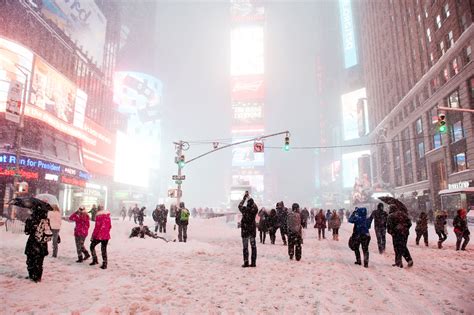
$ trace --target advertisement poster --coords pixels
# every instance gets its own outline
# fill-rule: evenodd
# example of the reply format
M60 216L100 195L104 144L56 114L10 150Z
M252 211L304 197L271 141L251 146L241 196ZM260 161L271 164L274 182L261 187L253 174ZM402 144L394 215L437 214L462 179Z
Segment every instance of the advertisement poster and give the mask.
M20 117L22 102L22 98L23 84L17 81L11 81L7 99L6 104L6 119L12 121L16 123L20 123Z
M263 26L255 25L250 26L240 26L232 29L231 34L231 75L234 76L258 74L264 74L264 37Z
M360 111L358 113L358 104L366 99L366 89L362 88L342 95L341 97L342 109L343 131L344 140L350 140L359 138L359 130L363 128L368 124L365 120L368 118L366 112L362 115ZM364 127L360 127L359 124L362 124Z
M232 102L233 119L233 123L237 125L238 124L245 124L247 125L262 122L263 118L263 103L255 102Z
M231 18L233 22L248 22L263 21L265 18L265 13L263 3L263 1L255 0L231 0Z
M264 79L263 75L247 75L245 76L235 76L231 77L231 99L235 101L256 100L263 100L265 96L265 92Z

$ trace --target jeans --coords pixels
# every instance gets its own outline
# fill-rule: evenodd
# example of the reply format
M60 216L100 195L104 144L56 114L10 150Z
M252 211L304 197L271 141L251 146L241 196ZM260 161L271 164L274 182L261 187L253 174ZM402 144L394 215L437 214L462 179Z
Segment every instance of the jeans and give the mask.
M82 258L82 254L83 254L87 257L89 257L89 254L84 245L85 239L85 237L83 237L75 236L75 238L76 250L79 258Z
M263 243L264 245L266 237L266 232L261 230L259 232L260 239L260 243Z
M447 234L443 231L438 231L440 230L436 231L437 234L439 238L439 243L443 243L447 238Z
M52 239L53 251L52 257L57 257L58 247L58 243L59 231L61 230L57 229L51 229L53 235Z
M159 227L159 232L161 233L163 233L161 232L166 233L166 226L167 222L165 220L164 222L160 222Z
M178 224L178 238L179 242L183 242L182 241L186 242L187 238L187 225L180 224L179 226Z
M271 244L275 244L276 236L276 229L274 228L270 228L269 231L269 233Z
M287 233L287 227L285 226L280 226L280 231L282 240L285 246L287 243L286 237Z
M95 250L96 245L101 244L101 252L104 264L105 263L107 263L107 248L108 240L97 240L93 239L92 241L91 239L90 249L93 259L93 261L97 261L97 256Z
M290 257L291 260L295 254L295 257L298 262L301 258L302 254L302 236L296 233L289 232L288 237L288 253Z
M256 242L255 237L244 237L242 238L243 246L243 255L244 263L248 265L249 259L249 251L248 246L250 240L251 251L252 249L251 258L251 262L252 264L256 264L257 253Z
M333 233L333 237L334 236L338 235L339 228L334 228L332 229Z
M318 238L321 239L321 235L322 233L322 238L325 239L325 228L318 228Z
M413 261L412 260L412 259L409 251L407 247L408 236L402 235L392 235L393 244L395 253L395 264L399 266L402 266L402 257L404 257L407 262Z
M460 246L462 250L465 250L466 247L469 242L470 238L468 232L463 232L465 233L456 233L457 240L456 245L456 250L459 250L460 248ZM464 241L462 245L462 247L461 244L462 240L464 237Z
M363 253L364 257L364 266L367 266L369 261L369 250L368 252L369 244L371 239L370 235L358 235L354 234L353 236L354 238L355 250L354 250L356 258L356 263L360 264L361 262L361 257L359 247L362 246Z
M386 229L384 228L376 228L375 231L379 252L379 253L383 253L385 251L386 245Z
M416 245L419 245L419 242L422 236L423 236L424 242L427 247L428 245L428 232L427 230L423 232L421 231L416 231Z

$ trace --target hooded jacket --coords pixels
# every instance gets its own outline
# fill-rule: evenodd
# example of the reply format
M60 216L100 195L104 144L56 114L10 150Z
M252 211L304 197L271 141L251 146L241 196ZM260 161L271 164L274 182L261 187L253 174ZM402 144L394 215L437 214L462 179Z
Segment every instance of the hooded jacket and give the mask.
M348 222L352 223L355 225L354 229L354 233L358 235L370 235L369 230L371 226L372 221L371 217L367 218L367 209L365 208L356 208L356 209L351 215L348 220Z
M79 237L87 237L89 228L90 226L89 217L86 211L82 211L77 211L72 214L69 218L70 221L74 221L75 223L74 236Z
M404 236L408 237L410 228L412 224L410 219L407 214L407 213L400 209L396 209L393 213L389 214L387 221L387 232L393 236Z
M383 209L383 203L382 205L381 203L377 205L377 209L372 212L370 217L374 220L374 225L375 229L386 229L388 213Z
M255 238L256 236L256 224L255 219L258 212L258 207L253 201L253 199L251 199L247 202L247 206L243 206L244 200L239 204L239 209L242 214L241 225L241 237L244 238L252 237Z
M453 222L454 232L457 234L461 234L465 233L470 234L469 232L466 215L467 211L464 209L458 209L457 214L453 220Z
M302 219L297 207L292 207L292 211L289 213L287 217L287 221L288 231L297 235L302 236Z
M111 223L110 212L106 210L101 210L97 212L96 217L94 230L92 234L92 239L99 240L109 240L110 238Z

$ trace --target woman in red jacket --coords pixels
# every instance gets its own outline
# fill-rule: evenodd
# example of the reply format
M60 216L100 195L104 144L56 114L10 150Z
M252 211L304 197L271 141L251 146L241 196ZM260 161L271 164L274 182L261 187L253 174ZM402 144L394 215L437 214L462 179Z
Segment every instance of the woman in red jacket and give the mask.
M98 264L97 256L95 250L96 245L101 244L101 251L103 260L102 269L107 269L107 245L110 238L111 223L110 214L111 213L104 209L100 205L96 214L95 223L95 227L92 236L91 240L90 249L92 256L93 260L89 265L94 265Z
M76 246L78 257L77 263L80 263L89 258L90 256L84 245L85 239L87 237L90 224L89 221L89 217L85 208L81 207L69 217L69 220L75 222L75 228L74 233ZM84 254L84 257L81 255Z

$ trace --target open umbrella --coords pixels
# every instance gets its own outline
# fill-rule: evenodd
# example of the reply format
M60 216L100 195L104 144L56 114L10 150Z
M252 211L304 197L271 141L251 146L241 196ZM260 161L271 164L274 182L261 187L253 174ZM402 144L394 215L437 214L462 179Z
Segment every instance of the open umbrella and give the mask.
M52 210L52 207L47 203L43 201L33 197L18 197L9 201L9 205L13 206L15 213L14 217L24 222L29 217L34 213L41 217L47 217L47 212Z
M49 194L39 194L34 197L42 201L51 205L51 207L55 205L59 207L59 203L57 198L56 197L56 196Z
M406 206L399 200L393 197L387 196L381 196L377 198L387 204L392 205L400 209L406 213L408 213L408 210Z

